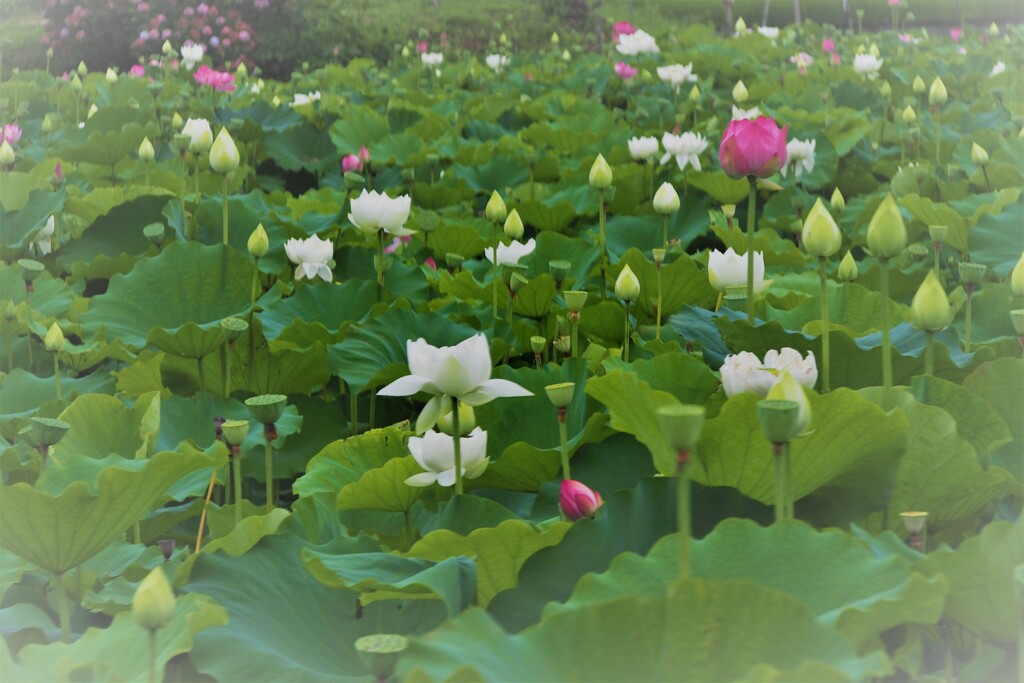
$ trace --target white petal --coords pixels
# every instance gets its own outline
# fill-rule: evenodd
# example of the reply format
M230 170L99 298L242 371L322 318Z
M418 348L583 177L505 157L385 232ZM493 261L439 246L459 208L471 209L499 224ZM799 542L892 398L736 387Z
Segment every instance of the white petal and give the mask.
M520 397L531 396L534 394L521 386L511 381L502 379L489 379L480 385L479 390L484 392L493 398L506 397Z
M407 485L415 487L424 487L432 485L437 482L438 478L437 474L430 472L426 472L414 475L407 478L404 483Z
M452 468L438 474L437 479L438 484L443 487L449 487L454 485L456 480L455 470Z
M416 428L416 433L423 433L432 428L436 423L442 412L442 408L445 402L449 400L447 396L437 395L430 399L424 407L417 419Z
M409 396L415 394L424 389L430 382L429 378L414 374L410 374L395 380L377 391L377 396Z

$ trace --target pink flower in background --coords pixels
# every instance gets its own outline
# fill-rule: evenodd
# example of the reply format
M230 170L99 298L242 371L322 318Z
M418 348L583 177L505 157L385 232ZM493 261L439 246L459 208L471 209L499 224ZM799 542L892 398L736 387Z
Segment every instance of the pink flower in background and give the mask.
M815 61L807 52L802 52L790 57L790 62L798 66L799 73L804 76L807 72L807 67Z
M835 52L836 47L834 41L830 38L825 38L822 42L821 47L822 51L827 53L831 53Z
M437 271L437 266L433 256L429 256L425 259L424 263L433 270Z
M64 180L64 175L61 162L57 162L55 166L54 173L54 179L57 184L63 184Z
M841 64L841 58L838 52L833 52L830 57L830 64L837 66Z
M358 159L362 164L366 164L370 162L371 158L370 153L366 146L361 146L358 153Z
M219 91L230 92L235 90L234 79L234 75L228 72L222 72L213 69L204 64L196 69L194 76L195 81L202 84L210 86Z
M788 125L780 129L772 117L761 116L756 119L738 119L731 121L724 132L719 152L720 163L724 171L732 178L740 178L751 176L766 178L777 172L786 162L788 155L786 147Z
M631 35L635 33L637 29L630 23L625 21L617 22L613 27L613 42L618 42L620 35Z
M531 71L527 71L525 72L524 73L524 80L530 83L533 79L533 75Z
M560 507L562 512L568 520L574 521L587 517L593 516L603 503L601 495L577 480L566 479L561 482L560 491Z
M134 77L145 77L145 68L142 64L137 64L133 65L129 71L129 74Z
M963 30L958 28L952 28L949 32L950 37L954 42L958 42L962 39L963 35Z
M0 132L0 144L6 141L8 143L12 146L16 144L21 137L23 132L20 126L16 124L5 124Z
M898 38L901 43L908 44L912 42L912 36L908 33L902 33L898 34Z
M888 0L888 4L892 7L896 7L900 5L900 0Z
M630 80L636 76L638 72L637 69L624 62L616 62L614 69L616 74L621 78L626 81Z
M395 237L389 245L385 247L384 252L386 254L394 254L400 246L407 244L411 239L411 235L406 235L404 236Z
M358 172L362 170L362 164L358 156L354 154L349 154L344 156L341 162L341 168L343 173L354 172Z
M417 52L422 54L428 52L428 43L425 41L419 41L416 46Z

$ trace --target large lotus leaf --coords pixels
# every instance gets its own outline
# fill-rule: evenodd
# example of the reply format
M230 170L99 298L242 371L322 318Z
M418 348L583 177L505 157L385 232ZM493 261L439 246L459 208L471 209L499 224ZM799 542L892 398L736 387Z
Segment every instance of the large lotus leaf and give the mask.
M527 200L517 205L516 208L525 225L534 228L540 232L548 232L565 233L568 227L576 218L576 213L574 208L569 202L561 201L551 206L536 200Z
M66 434L52 449L53 454L58 460L65 454L101 458L111 454L121 455L127 458L146 457L155 449L157 436L160 430L160 395L154 392L138 398L132 407L111 396L96 394L83 395L77 398L60 414L60 418L71 426Z
M963 386L934 377L917 377L912 384L913 394L918 401L943 408L955 421L957 433L971 444L979 455L988 454L1011 442L1014 439L1005 419L984 399Z
M720 381L704 363L694 356L683 353L664 353L649 359L640 359L627 364L619 358L612 358L604 362L606 371L621 370L634 373L653 389L671 393L680 403L706 405L710 397L720 387Z
M441 293L459 300L470 303L474 301L493 302L493 288L495 280L490 275L486 284L481 284L469 270L463 270L453 276L446 273L440 273L439 288ZM497 286L497 300L499 316L508 309L511 299L508 288L500 281ZM488 266L488 273L492 272Z
M75 296L74 292L62 279L53 277L47 272L42 273L33 283L33 292L26 292L20 267L3 264L0 268L0 289L3 293L2 298L12 301L14 306L27 301L28 313L46 317L65 318L72 306Z
M347 323L361 320L377 300L376 283L369 281L354 279L337 286L313 286L299 287L295 295L273 303L259 314L264 334L269 341L284 335L290 340L294 338L297 330L291 328L313 328L303 336L321 339L326 345L336 340L332 338Z
M982 468L970 443L958 434L959 424L946 410L915 401L908 392L900 391L891 397L894 404L899 407L908 419L908 437L907 448L900 462L896 486L885 510L871 518L876 528L903 532L899 513L912 510L929 512L928 534L942 539L944 531L953 536L973 527L978 518L994 500L1018 489L1009 473L998 467ZM863 392L881 402L884 389L870 389Z
M1024 203L1017 203L997 215L984 215L968 233L968 242L971 260L987 265L998 275L1004 277L1008 275L1018 260L1013 257L1024 250Z
M346 485L338 494L338 509L343 510L374 510L386 512L407 512L423 493L425 489L404 484L407 478L424 471L411 456L391 458L381 466L364 473L357 482Z
M130 123L117 130L103 131L96 130L90 133L85 143L79 145L62 153L64 161L86 162L109 167L128 157L130 153L136 151L143 138L147 136L147 129L136 123ZM151 132L155 135L157 131L155 129Z
M5 181L0 187L0 214L5 220L9 220L8 215L13 212L20 211L27 205L34 192L40 198L54 194L52 186L48 179L25 173L11 171L5 173ZM7 243L8 239L4 237L3 244Z
M222 318L240 315L250 307L253 266L250 260L237 251L219 245L207 246L192 242L177 242L164 249L159 256L141 261L127 276L114 276L106 293L92 299L89 310L83 317L83 324L88 330L105 329L108 335L118 338L130 346L145 347L151 330L159 330L169 344L176 330L191 323L190 328L217 329ZM170 353L177 353L177 348L163 348Z
M483 252L486 245L478 230L474 226L451 222L444 222L429 234L429 247L433 254L436 262L443 265L448 253L461 254L465 259L473 259L479 257Z
M89 628L83 636L73 643L68 644L57 642L46 645L28 645L19 652L17 666L9 670L4 668L7 676L21 680L77 680L78 676L88 676L90 680L115 680L130 683L142 683L148 680L150 661L150 640L148 632L138 626L130 612L125 612L116 616L108 628ZM224 609L214 601L202 595L186 595L177 598L173 617L168 625L156 631L156 662L159 680L163 680L163 669L171 659L192 649L196 634L210 628L227 624L228 616Z
M439 562L449 557L464 555L475 560L478 574L477 605L486 606L497 593L515 586L519 569L527 559L542 548L557 545L571 526L561 521L542 531L525 522L517 520L508 520L495 527L478 529L464 536L445 529L434 531L417 542L405 555Z
M263 151L277 164L287 171L304 170L320 174L337 167L339 160L337 148L332 144L327 130L318 130L307 123L276 132L268 132L263 141Z
M84 198L88 205L83 202L70 202L81 220L88 225L81 237L64 244L57 253L57 263L71 271L75 277L84 277L109 279L114 273L121 272L121 261L125 254L138 258L153 247L143 233L142 227L149 224L163 222L162 212L170 199L169 195L149 193L139 196L122 192L117 188L118 193L111 189L102 194L91 194ZM126 226L137 226L127 230ZM129 260L134 265L135 258Z
M706 276L688 255L683 254L671 262L667 262L661 267L662 287L662 316L671 315L687 304L706 305L714 301L716 294ZM640 282L640 293L633 310L637 316L652 320L657 314L657 279L658 267L638 250L631 248L622 257L622 263L628 264Z
M94 482L78 481L69 485L58 494L39 491L24 483L3 486L3 494L0 498L0 512L4 521L4 530L0 543L23 558L42 568L59 574L79 565L123 534L126 529L157 505L173 485L188 474L217 464L203 454L164 451L145 461L145 466L135 471L126 467L108 467L99 472Z
M828 296L830 321L831 325L839 325L854 336L876 331L881 328L881 308L883 300L881 294L867 289L855 283L847 283L842 286L831 288ZM768 307L767 319L779 321L787 330L821 334L821 296L816 296L805 300L795 308L784 310ZM890 309L890 320L902 320L907 317L907 309L890 300L888 304Z
M907 444L908 422L904 414L888 413L867 399L848 389L838 389L824 395L807 393L813 415L809 435L794 439L791 445L794 501L812 497L805 502L814 515L835 522L836 514L843 520L860 516L885 505L895 480L899 459ZM705 422L697 456L704 467L693 467L693 478L703 484L732 486L765 505L774 501L774 458L771 445L763 435L757 416L758 395L743 392L726 402L718 416Z
M0 421L5 421L20 417L28 417L37 411L40 406L55 397L55 385L52 377L39 377L22 368L16 367L8 374L0 378L0 390L3 396L0 406ZM113 393L114 389L113 379L109 374L98 372L79 378L63 378L62 384L65 400L73 400L76 396L91 393Z
M450 171L455 177L463 179L472 189L478 192L489 193L496 190L504 195L506 188L513 188L527 181L529 176L527 168L522 159L507 156L497 155L491 158L485 163L470 166L454 165Z
M1020 481L1024 481L1024 423L1021 417L1024 411L1024 361L1014 358L1001 358L979 367L964 380L963 386L986 401L991 407L997 411L1009 427L1013 441L998 451L995 461L1010 469Z
M51 188L32 190L23 208L19 211L5 211L3 202L0 200L0 222L4 227L0 235L0 246L16 249L20 249L36 234L38 229L44 226L49 216L60 211L67 196L65 191L54 192Z
M358 106L349 108L344 115L332 124L329 130L329 135L336 148L346 153L356 153L362 145L372 147L374 143L391 133L387 118L377 113L368 106Z
M333 504L339 493L346 485L357 483L365 473L383 466L390 460L407 456L409 452L406 443L409 432L393 427L374 430L328 444L308 462L305 474L293 483L293 492L302 497L329 493Z
M1006 647L1016 641L1019 627L1020 609L1019 596L1015 596L1012 575L1015 569L1024 563L1024 522L1019 520L1014 523L999 521L989 524L979 535L967 539L955 551L945 547L928 554L915 568L927 575L942 574L949 581L951 590L947 605L947 616L980 638Z
M594 343L617 347L621 346L625 335L625 311L621 303L611 300L603 300L582 310L579 323L580 343L585 350L586 346L584 338Z
M996 342L1001 339L1017 337L1012 325L1012 320L1007 313L1007 305L1011 295L1009 281L999 284L987 285L972 294L972 344ZM966 339L966 311L963 307L953 322L961 339Z
M536 249L529 257L523 259L524 263L533 264L532 269L533 273L548 272L550 262L554 260L566 260L570 262L570 266L567 281L572 281L575 286L582 286L585 282L588 274L601 255L599 246L590 244L582 240L569 237L552 232L540 232L536 238ZM571 289L565 285L562 289Z
M625 597L605 603L584 606L548 617L535 627L516 635L509 635L482 611L473 610L437 630L428 638L416 639L400 663L400 673L410 676L419 669L427 680L444 680L463 667L463 675L476 674L460 680L509 681L745 681L766 680L863 681L888 672L888 662L882 652L859 658L850 642L834 630L816 622L810 609L794 597L747 581L707 581L696 579L678 583L669 597Z
M432 510L421 504L415 506L412 517L417 530L424 536L440 529L448 530L464 536L480 528L495 527L506 521L519 519L510 507L482 495L455 495ZM510 501L509 506L515 506Z
M709 195L718 203L724 205L731 204L735 205L746 199L749 194L749 182L745 179L734 179L719 171L704 171L687 174L686 180L692 187Z
M615 556L627 551L645 553L661 537L675 530L675 483L668 477L642 479L638 487L606 496L605 502L594 518L583 519L574 523L559 544L539 550L520 567L518 584L514 588L498 593L489 603L488 610L506 629L518 631L537 622L544 606L550 601L563 601L568 598L579 577L587 573L604 571Z
M399 611L392 602L373 604L360 611L356 594L346 590L332 590L317 581L304 567L299 553L308 546L293 532L265 538L243 556L233 557L225 553L202 554L193 566L187 590L210 596L227 610L231 626L204 631L197 639L191 657L196 669L221 681L246 680L255 683L298 680L314 683L363 683L371 679L352 646L360 636L381 632L404 634L432 628L445 614L439 602L422 600L401 604ZM377 545L365 538L355 542L340 538L318 549L330 551L346 548L353 552L373 552Z
M231 190L229 185L228 205L229 209L229 235L228 244L242 253L246 253L248 239L257 224L268 223L267 230L270 243L270 252L260 259L261 270L265 271L272 265L279 269L286 260L283 253L284 237L267 217L270 212L265 195L256 189L246 194L230 194ZM218 182L217 193L208 195L203 195L198 209L195 213L198 241L209 244L221 243L223 239L223 204L222 187ZM184 239L184 234L179 234L178 239Z
M422 337L435 346L454 345L475 334L476 330L466 325L454 323L443 317L433 313L419 314L405 308L393 308L364 323L350 327L347 339L328 348L328 360L331 370L357 391L380 386L408 373L406 354L406 342Z

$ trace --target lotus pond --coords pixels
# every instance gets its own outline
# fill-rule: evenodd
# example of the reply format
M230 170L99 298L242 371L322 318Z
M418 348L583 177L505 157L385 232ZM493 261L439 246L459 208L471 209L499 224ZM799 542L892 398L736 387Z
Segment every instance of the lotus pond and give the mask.
M616 43L595 53L563 41L531 55L500 39L493 56L399 48L386 67L363 59L296 72L288 83L261 79L254 70L218 71L196 47L167 48L128 73L30 71L0 82L0 364L0 625L4 681L1017 681L1024 626L1024 359L1024 83L1020 27L859 34L810 24L721 35L702 25L651 35L620 25Z

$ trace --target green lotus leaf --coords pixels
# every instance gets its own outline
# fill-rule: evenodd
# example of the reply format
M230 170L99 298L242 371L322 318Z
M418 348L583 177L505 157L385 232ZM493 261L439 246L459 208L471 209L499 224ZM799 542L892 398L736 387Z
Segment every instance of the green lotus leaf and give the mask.
M512 309L515 314L541 321L549 313L556 294L556 286L552 276L543 273L533 278L517 292L512 300Z
M164 352L143 351L138 358L121 370L112 373L116 380L116 387L119 394L128 398L135 398L149 392L159 392L162 398L170 397L170 391L163 386L161 374L161 366L165 356Z
M336 148L344 153L355 153L363 146L371 146L391 132L387 118L377 113L370 106L356 106L348 109L343 116L333 123L329 129L330 138Z
M968 234L968 244L972 261L988 265L998 276L1008 276L1017 261L1013 256L1024 249L1024 227L1019 219L1024 207L1020 202L999 214L982 216Z
M880 330L882 326L881 319L881 308L883 301L881 294L870 290L855 283L848 283L830 289L828 298L830 320L832 325L840 325L852 336L857 336ZM784 310L769 305L767 315L768 320L777 320L788 330L808 333L821 334L821 297L819 295L812 298L808 298L795 308ZM890 320L902 320L909 317L908 309L890 300L888 304L890 311Z
M86 142L64 152L62 156L65 161L85 162L107 167L114 167L119 162L127 158L129 154L137 150L144 137L151 134L155 136L159 132L154 128L150 130L136 123L129 123L117 130L106 131L98 130L91 131Z
M506 188L513 188L528 180L528 170L522 159L506 156L496 155L485 162L470 166L454 165L450 171L454 176L463 180L475 191L487 194L496 190L504 195Z
M651 213L640 215L620 214L609 218L607 224L607 232L609 251L614 255L621 255L631 248L639 249L644 255L649 255L652 248L662 248L664 233L662 216ZM683 248L705 235L708 227L708 212L711 207L710 199L699 195L692 194L684 201L680 210L668 218L668 240L679 240Z
M265 335L269 341L281 337L291 340L298 336L319 339L326 345L341 340L334 337L349 323L361 320L377 298L375 282L356 280L351 280L339 286L314 286L300 287L295 295L271 304L258 315Z
M232 185L229 189L228 203L229 209L229 245L243 254L247 254L247 245L249 237L257 224L264 224L270 240L270 253L260 259L261 270L274 265L276 270L280 270L282 264L287 262L283 248L284 236L277 233L277 226L267 219L270 211L265 195L258 191L252 191L247 194L229 194L239 190ZM218 184L215 193L203 196L196 211L197 239L201 242L212 244L221 243L223 238L223 207L222 186ZM178 239L184 239L184 234L178 233Z
M581 286L585 283L587 276L601 255L598 245L589 244L581 239L572 238L550 231L544 231L537 234L535 251L522 261L532 265L531 273L548 272L551 260L567 260L571 264L567 278L567 282L571 281ZM563 289L572 289L567 285L563 285Z
M244 314L250 306L253 267L251 261L236 251L217 246L205 246L194 242L170 244L158 257L142 260L127 276L114 276L106 293L93 298L88 312L83 315L83 326L91 331L103 330L130 346L145 347L152 329L168 353L180 355L206 348L205 332L213 330L213 334L220 334L220 319ZM178 342L203 342L197 345Z
M478 574L477 603L484 608L494 595L516 585L518 572L523 563L536 552L543 548L556 545L570 528L569 524L560 522L542 531L520 520L508 520L493 528L482 528L464 536L445 530L434 531L421 539L404 555L438 562L453 556L463 555L475 559Z
M506 521L518 519L518 515L505 505L482 495L455 495L432 510L422 504L416 505L413 511L412 518L413 523L421 535L425 536L438 530L448 530L463 536L481 528L495 527Z
M625 311L621 303L614 301L606 300L584 308L581 312L579 324L580 340L581 347L584 351L586 347L584 337L592 342L615 347L621 346L625 333Z
M26 292L20 268L16 265L0 265L0 289L3 293L3 298L11 301L16 305L27 301L27 314L42 316L48 318L65 318L72 307L75 296L74 292L62 279L53 277L46 271L33 282L33 292Z
M53 201L55 194L49 180L31 174L13 171L5 172L5 182L0 188L0 216L3 216L5 221L20 221L20 217L29 203L30 198L34 193L38 199L45 202ZM28 218L36 213L36 209L28 208L29 213L25 213L25 223L29 223ZM23 227L22 231L26 234L32 227ZM18 212L17 217L11 218L8 214ZM6 236L4 242L5 246L9 240ZM17 243L17 238L11 243Z
M162 211L169 201L169 195L154 190L144 193L136 188L103 188L79 199L71 199L67 208L81 220L84 231L80 238L64 244L57 253L57 263L72 271L76 278L99 278L108 279L118 272L126 273L138 258L152 249L140 226L151 223L163 223ZM126 225L137 225L139 229L126 229ZM124 259L124 254L135 258ZM128 269L122 269L125 262Z
M0 379L0 389L3 393L3 399L0 403L0 421L6 422L15 418L27 418L37 411L39 407L56 396L53 377L39 377L20 367L16 367L8 374ZM75 396L91 393L114 393L113 377L104 373L94 373L80 378L64 378L61 383L66 400L73 400Z
M331 142L331 138L327 130L317 130L311 125L305 123L279 131L273 131L266 134L262 144L264 153L278 165L288 171L304 170L316 173L322 173L337 167L340 159L337 149Z
M518 204L516 208L525 225L532 227L541 232L549 231L559 233L565 233L568 227L576 218L575 208L567 202L563 201L556 203L553 207L535 200L528 200Z
M662 282L662 314L666 317L675 313L686 304L709 305L715 300L716 294L705 274L688 255L683 254L670 262L666 261L661 268ZM657 297L657 266L637 249L629 249L622 257L621 263L628 264L640 282L640 295L633 308L634 314L645 319L654 320L658 309L654 301Z
M61 210L67 197L66 191L53 192L52 188L31 190L21 210L8 212L3 208L6 204L0 195L0 222L4 227L0 241L0 246L16 249L21 249L36 235L38 230L44 226L51 215Z
M707 581L696 579L675 584L672 596L625 597L556 614L518 635L509 635L482 610L473 610L438 629L429 639L414 639L399 665L402 676L421 669L427 680L446 680L456 669L469 666L481 680L581 681L668 680L719 681L789 680L843 681L864 680L889 672L888 659L880 652L860 658L848 640L834 630L816 622L810 608L786 594L745 581ZM679 634L702 633L699 639Z
M694 188L708 194L719 204L738 204L746 199L749 194L749 182L745 179L734 179L727 176L723 171L703 171L701 172L694 172L687 175L687 182Z
M338 493L337 502L339 510L374 510L388 512L407 512L423 493L425 489L404 484L407 478L424 470L411 456L392 458L379 467L366 472L356 482L348 484Z
M340 491L348 485L357 483L363 475L384 465L394 459L401 459L409 454L406 442L409 432L393 427L373 430L328 444L308 462L305 474L294 482L293 491L300 497L329 494L333 505Z
M1013 437L1008 424L993 407L984 399L963 386L937 378L917 377L912 381L912 393L918 401L940 407L954 419L957 432L960 436L970 442L977 454L984 455L995 451L1012 441Z
M1003 419L1009 427L1013 441L1002 448L991 456L991 460L1010 470L1019 481L1024 481L1024 420L1019 419L1024 412L1024 396L1019 388L1024 385L1024 362L1016 358L1001 358L979 367L964 380L963 387L984 399Z
M429 246L439 266L444 266L447 253L454 253L462 256L466 259L473 259L478 257L484 252L485 242L476 228L471 225L445 221L429 234Z
M706 365L696 357L682 353L665 353L650 359L640 359L627 364L617 357L604 362L604 366L608 371L621 370L634 373L653 389L670 393L681 403L706 405L710 397L720 387L720 382Z
M59 417L71 426L65 437L52 448L53 456L59 460L66 454L96 458L102 458L113 453L129 459L147 457L154 452L160 428L160 395L154 392L139 397L131 407L116 398L100 394L89 394L77 397Z

